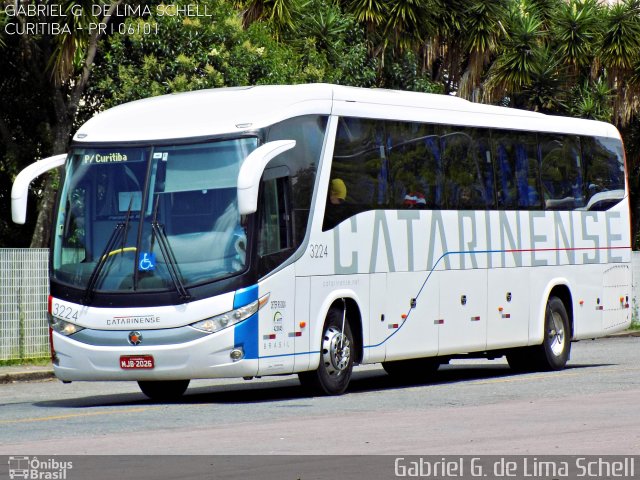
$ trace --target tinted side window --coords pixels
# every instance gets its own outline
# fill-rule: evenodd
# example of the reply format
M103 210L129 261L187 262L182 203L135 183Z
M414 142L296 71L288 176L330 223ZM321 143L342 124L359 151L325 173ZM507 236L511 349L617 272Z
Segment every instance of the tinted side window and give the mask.
M498 187L498 208L515 209L537 209L541 207L542 203L540 198L536 134L533 133L510 131L496 131L491 135L494 139L495 161L496 175Z
M608 138L586 138L581 138L585 175L585 201L587 210L605 210L617 203L624 197L625 182L624 171L624 160L621 141Z
M584 206L582 173L582 164L578 138L564 135L540 135L540 172L546 209L574 209Z
M361 212L377 208L385 208L388 204L387 196L388 180L388 164L385 147L384 123L376 120L352 118L341 118L339 122L331 171L331 180L340 180L346 189L346 196L339 205L332 204L328 199L323 226L323 230L330 229L345 219Z
M485 209L494 206L493 177L491 165L491 157L488 142L488 132L477 129L460 127L449 127L444 129L441 138L441 146L443 154L444 174L444 185L445 209Z
M439 137L436 126L428 124L392 122L386 124L389 167L389 187L390 203L392 208L440 208L442 204L442 172Z

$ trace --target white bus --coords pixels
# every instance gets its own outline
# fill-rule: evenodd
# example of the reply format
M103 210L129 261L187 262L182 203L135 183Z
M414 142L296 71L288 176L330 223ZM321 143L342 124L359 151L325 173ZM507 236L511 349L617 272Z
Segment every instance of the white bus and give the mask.
M505 357L515 370L562 369L569 358L571 341L596 337L627 328L630 323L630 220L623 148L619 133L609 124L471 103L448 96L316 84L218 89L157 97L122 105L95 116L76 132L69 153L37 162L18 175L12 192L14 220L24 222L28 183L45 170L64 165L64 177L52 232L50 316L54 370L61 381L133 380L151 398L164 399L183 395L191 379L298 374L302 384L327 394L343 394L356 364L381 363L389 374L415 379L456 357Z

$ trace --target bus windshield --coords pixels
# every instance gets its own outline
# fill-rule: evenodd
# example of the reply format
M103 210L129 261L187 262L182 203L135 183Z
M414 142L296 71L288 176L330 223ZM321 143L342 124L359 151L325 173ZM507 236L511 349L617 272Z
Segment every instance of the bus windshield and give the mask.
M256 137L188 145L144 147L76 148L69 153L53 242L53 279L89 291L118 291L178 289L213 281L239 273L245 269L247 240L237 207L237 178L241 162L258 146Z

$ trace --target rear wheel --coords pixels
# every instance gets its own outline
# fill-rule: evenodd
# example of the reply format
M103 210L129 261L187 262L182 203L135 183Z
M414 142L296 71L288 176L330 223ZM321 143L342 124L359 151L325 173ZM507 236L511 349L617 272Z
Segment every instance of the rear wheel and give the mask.
M511 368L517 371L540 371L559 370L565 367L570 355L571 340L569 319L563 302L557 297L553 296L548 299L545 314L544 337L542 344L532 347L518 349L507 355L507 359Z
M299 373L299 378L302 385L313 392L328 395L340 395L347 389L352 373L353 365L354 343L353 336L348 321L343 319L343 310L336 308L331 308L327 315L323 329L320 364L315 371Z
M545 334L543 342L538 351L538 363L542 370L558 370L564 368L569 358L571 345L569 319L563 302L557 297L551 297L547 304L545 318Z
M142 392L151 399L157 401L170 401L179 399L185 392L191 380L174 380L172 381L138 381L138 384Z

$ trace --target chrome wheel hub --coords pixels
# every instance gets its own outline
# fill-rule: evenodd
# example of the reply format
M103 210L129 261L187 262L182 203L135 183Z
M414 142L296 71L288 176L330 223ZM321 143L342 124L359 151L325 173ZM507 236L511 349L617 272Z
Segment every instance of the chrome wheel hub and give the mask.
M549 341L550 349L555 356L560 356L564 350L566 338L565 337L564 325L560 314L556 312L552 312L551 317L550 327L547 333Z
M323 340L322 349L323 360L327 373L331 376L338 376L349 367L351 347L348 337L341 332L335 327L330 327L325 333Z

